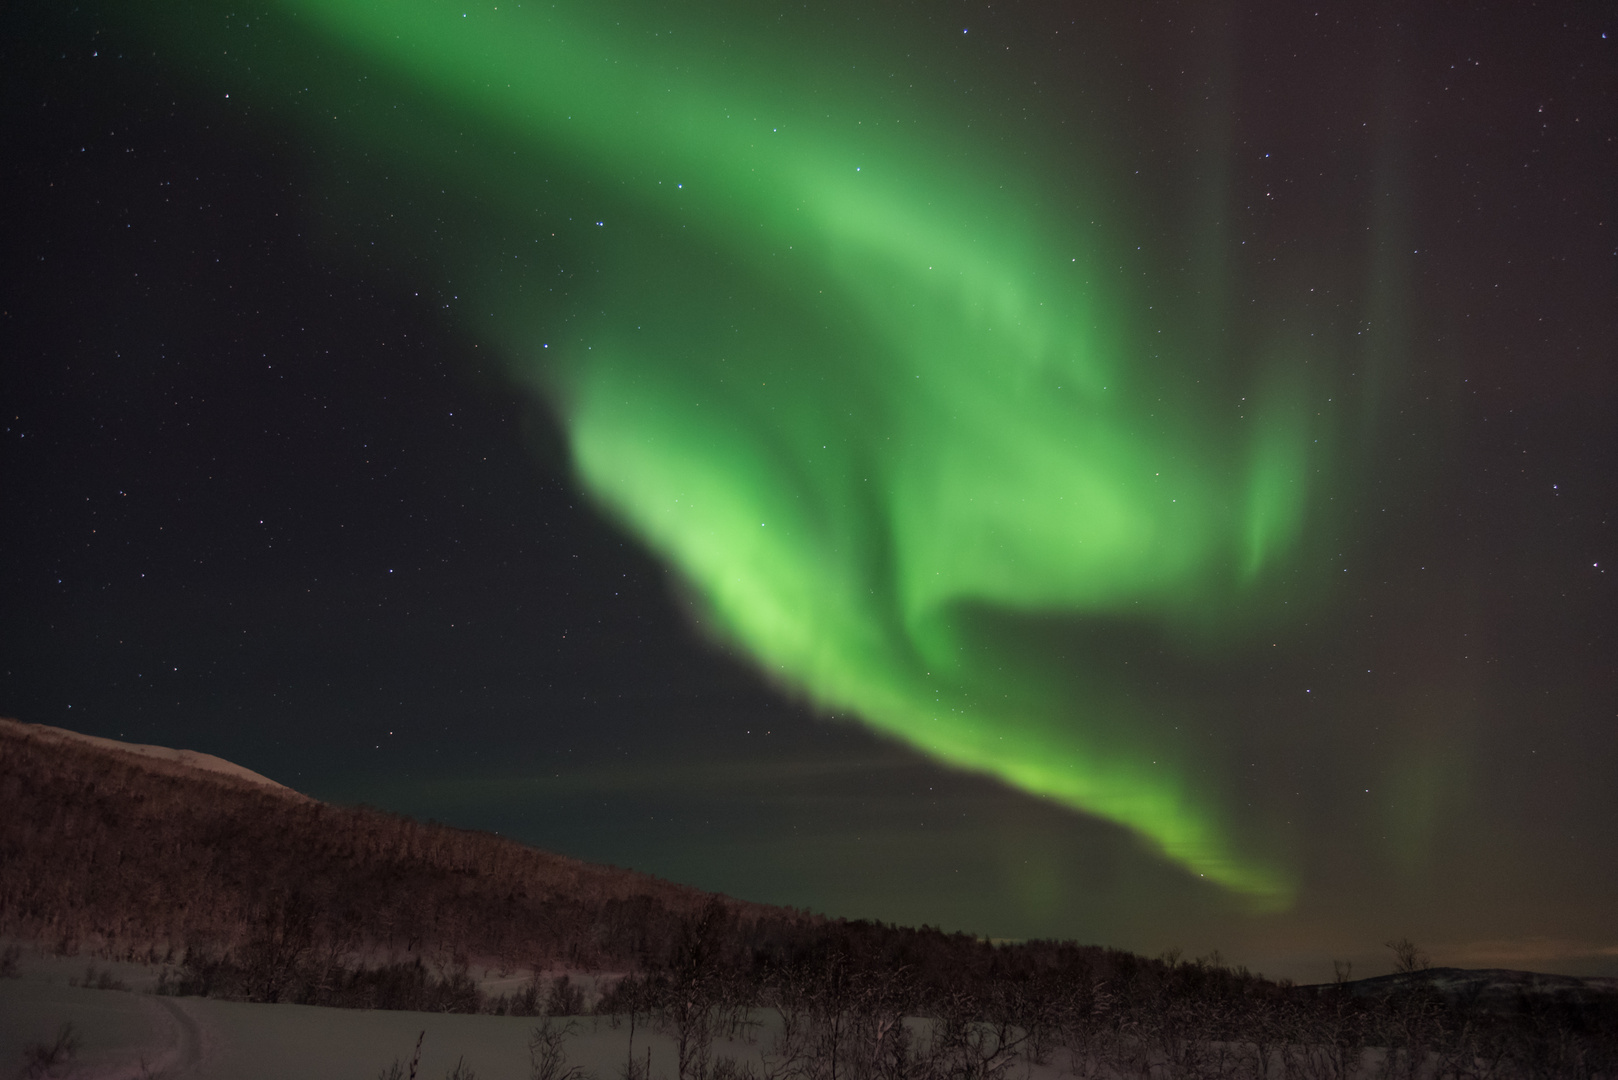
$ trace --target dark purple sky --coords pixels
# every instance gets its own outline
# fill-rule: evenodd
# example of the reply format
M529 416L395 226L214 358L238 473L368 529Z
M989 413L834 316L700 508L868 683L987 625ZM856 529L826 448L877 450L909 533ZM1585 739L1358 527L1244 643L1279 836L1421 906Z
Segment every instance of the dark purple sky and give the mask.
M1033 102L1148 163L1139 206L1168 213L1192 176L1223 176L1229 213L1247 213L1277 282L1307 270L1344 283L1342 301L1397 327L1378 369L1386 408L1369 415L1341 558L1355 573L1316 626L1264 665L1159 676L1188 682L1235 743L1308 747L1297 799L1309 826L1298 906L1261 917L1150 855L1119 829L933 764L852 724L817 716L694 629L682 590L644 548L597 513L575 486L557 424L438 304L447 285L430 251L367 238L312 176L338 166L153 57L106 9L27 2L0 13L6 125L0 162L0 398L5 416L0 471L10 527L0 533L0 715L217 754L326 799L372 803L763 901L1008 937L1064 936L1152 952L1176 946L1302 979L1328 978L1334 956L1371 975L1392 967L1379 942L1409 934L1444 964L1618 974L1618 572L1618 233L1618 20L1601 5L1131 5L1127 17L1029 5L956 5L942 15L1017 49L1014 63L940 55L1008 115ZM914 32L928 20L894 5L872 9L890 33ZM1105 645L1152 665L1155 643L1125 638ZM1319 695L1315 714L1277 704L1302 686ZM869 26L828 8L828 34Z

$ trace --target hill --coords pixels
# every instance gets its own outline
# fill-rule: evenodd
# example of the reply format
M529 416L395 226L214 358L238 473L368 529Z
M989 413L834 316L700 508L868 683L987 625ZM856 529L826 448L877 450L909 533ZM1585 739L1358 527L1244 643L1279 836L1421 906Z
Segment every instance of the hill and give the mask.
M1515 972L1432 969L1321 987L1280 985L1210 958L1186 962L1052 940L994 944L971 936L836 919L734 900L618 868L590 865L493 836L310 799L220 760L0 720L0 935L26 939L60 954L163 962L157 992L270 1002L465 1013L576 1015L646 1018L671 1041L677 1080L1010 1080L1042 1062L1069 1060L1075 1075L1200 1076L1618 1077L1618 990L1607 980L1577 980ZM777 1035L746 1074L710 1055L715 1044L750 1039L768 1009ZM534 976L494 998L468 974L469 965ZM606 973L587 997L557 971Z
M277 791L291 798L307 798L292 789L239 765L213 755L195 751L133 743L85 734L51 726L36 724L23 724L14 720L0 718L0 728L28 735L48 744L71 743L80 746L94 747L143 759L142 766L151 771L193 776L198 771L215 774ZM169 764L179 767L178 771L168 768Z
M64 953L86 948L108 955L163 954L193 948L228 953L256 950L371 956L462 957L513 970L561 965L577 969L626 970L662 948L677 926L717 898L652 876L543 852L494 835L423 823L377 810L326 805L210 755L131 745L0 719L0 934L50 942ZM812 920L801 913L720 898L719 902L743 925L792 926Z

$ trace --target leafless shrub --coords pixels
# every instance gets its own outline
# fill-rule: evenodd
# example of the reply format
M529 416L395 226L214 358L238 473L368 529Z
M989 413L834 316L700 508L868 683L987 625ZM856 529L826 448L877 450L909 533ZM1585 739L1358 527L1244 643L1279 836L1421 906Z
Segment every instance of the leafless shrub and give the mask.
M546 1016L540 1025L533 1029L528 1042L531 1065L531 1080L593 1080L593 1074L588 1073L581 1067L567 1065L566 1040L579 1032L578 1024L571 1020L559 1023L554 1017Z
M1009 1007L1009 994L1003 989L997 1000L984 1000L964 987L949 994L942 1003L927 1054L929 1071L942 1080L1002 1080L1011 1069L1027 1038L1027 1029L1018 1025L1015 1010Z
M418 1036L412 1057L407 1064L396 1058L391 1065L382 1070L379 1074L378 1080L416 1080L425 1030L422 1030Z
M114 976L110 969L105 969L98 972L94 964L87 965L83 978L70 977L68 981L69 986L91 989L128 991L128 985Z
M769 1046L761 1052L762 1080L796 1080L807 1075L810 1050L810 1023L805 992L795 970L785 969L771 972L766 990L766 1003L777 1013L779 1028Z
M43 1043L32 1043L24 1048L23 1076L35 1080L56 1076L70 1066L80 1043L71 1022L62 1024L54 1042L48 1045Z
M464 1057L460 1057L454 1067L445 1074L445 1080L476 1080L476 1073L464 1063Z
M543 982L537 970L530 980L513 994L501 994L498 998L485 1002L484 1008L489 1014L507 1016L538 1016L548 1011L544 1006L542 995Z
M644 1061L637 1060L632 1052L628 1056L624 1065L619 1070L619 1080L651 1080L651 1049L648 1045Z
M547 1016L561 1016L566 1017L583 1015L585 1011L583 990L571 983L570 976L564 974L552 982L545 1002L544 1011Z
M758 1075L751 1062L738 1062L733 1056L721 1056L716 1058L709 1073L709 1080L758 1080Z
M1237 1048L1244 1072L1256 1080L1269 1080L1273 1077L1288 1075L1290 1041L1299 1029L1300 1021L1296 1002L1283 998L1272 1002L1265 1002L1249 1010L1238 1027L1242 1041Z
M1289 1048L1289 1075L1305 1080L1348 1080L1358 1074L1364 1057L1367 1033L1364 1017L1341 991L1318 1003L1318 1008L1300 1018Z
M22 949L17 945L11 945L0 951L0 978L20 978L19 965Z
M1445 1041L1445 1010L1442 1002L1433 992L1418 989L1391 995L1372 1018L1376 1026L1375 1041L1385 1049L1380 1074L1389 1080L1420 1080L1427 1073L1429 1060Z
M427 1007L429 1011L452 1013L476 1013L482 1011L483 998L475 980L471 977L465 957L456 959L449 967L442 969L437 979L427 983Z

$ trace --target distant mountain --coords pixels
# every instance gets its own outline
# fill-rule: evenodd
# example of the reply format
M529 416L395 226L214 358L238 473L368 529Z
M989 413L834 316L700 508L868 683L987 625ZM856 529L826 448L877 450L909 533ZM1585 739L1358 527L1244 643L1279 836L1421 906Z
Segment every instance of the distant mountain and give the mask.
M301 799L306 797L262 775L213 755L194 751L131 743L120 740L88 735L60 728L0 718L0 728L31 736L45 742L64 741L137 756L146 760L146 767L154 771L174 773L158 763L167 763L183 767L177 775L189 775L197 770L220 775L275 790L290 797Z
M1553 975L1502 969L1431 968L1415 972L1399 973L1348 982L1343 987L1352 997L1380 999L1402 994L1433 993L1452 1006L1495 1012L1516 1012L1527 1006L1550 1004L1583 1007L1618 1002L1618 978Z
M271 949L374 957L461 957L511 970L548 965L622 971L663 950L684 921L716 899L713 895L632 871L592 864L535 849L490 834L427 824L377 810L326 805L213 755L129 744L0 719L0 934L127 955L200 948L224 952ZM819 921L797 911L719 898L737 926L782 930Z

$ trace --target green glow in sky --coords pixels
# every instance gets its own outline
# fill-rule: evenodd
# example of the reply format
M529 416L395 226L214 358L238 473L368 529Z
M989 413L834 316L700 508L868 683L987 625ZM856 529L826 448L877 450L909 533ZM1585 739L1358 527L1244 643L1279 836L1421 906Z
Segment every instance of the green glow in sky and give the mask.
M1282 859L1235 835L1222 777L1200 771L1196 748L1082 656L1035 657L996 628L1058 618L1189 628L1214 637L1295 558L1315 464L1300 395L1275 382L1232 392L1194 378L1197 327L1153 308L1126 279L1128 223L1107 221L1068 167L1007 160L1004 141L952 126L946 105L891 90L904 75L833 73L837 57L774 57L740 33L722 49L712 28L660 27L658 16L626 9L451 5L430 0L282 0L260 42L249 28L170 28L175 37L215 35L255 54L251 79L278 119L370 162L392 161L500 230L446 241L464 283L459 298L563 417L580 479L595 498L688 580L711 625L785 685L933 756L1127 827L1189 870L1271 907L1286 906L1293 886ZM397 212L419 236L441 219L402 202Z

